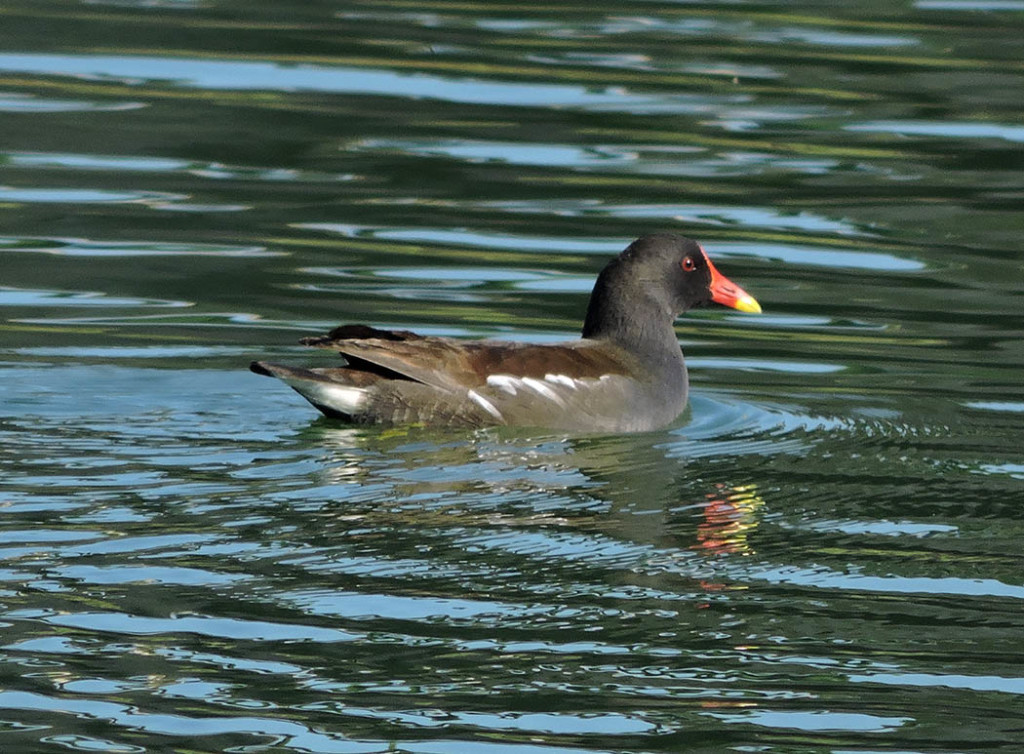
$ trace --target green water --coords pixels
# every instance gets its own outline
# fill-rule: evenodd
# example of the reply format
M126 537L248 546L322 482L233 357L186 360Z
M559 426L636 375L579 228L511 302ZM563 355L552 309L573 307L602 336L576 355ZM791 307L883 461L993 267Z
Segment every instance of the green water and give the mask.
M565 3L8 0L0 19L0 751L531 754L687 752L851 753L1024 751L1024 256L1024 3L1011 0L919 0L915 3ZM670 430L640 435L580 437L499 432L352 429L322 418L286 387L246 371L252 358L325 364L296 341L346 321L456 336L552 341L576 336L595 273L633 238L654 229L697 237L725 273L762 302L761 317L713 308L689 314L676 325L691 373L691 408Z

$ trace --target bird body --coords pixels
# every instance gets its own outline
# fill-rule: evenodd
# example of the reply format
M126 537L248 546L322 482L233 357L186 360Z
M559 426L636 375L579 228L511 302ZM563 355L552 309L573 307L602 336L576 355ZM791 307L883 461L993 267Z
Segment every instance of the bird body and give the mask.
M686 366L672 325L676 316L687 309L714 301L746 311L761 311L755 300L717 272L698 243L674 234L659 234L640 238L604 268L594 287L580 340L554 344L532 344L489 340L467 341L373 328L365 325L343 325L324 336L302 339L305 345L337 351L346 361L344 367L306 368L259 362L250 365L253 372L279 378L295 389L324 414L354 423L390 425L420 423L431 425L477 427L495 425L539 427L568 431L609 432L647 431L668 424L685 409L688 389Z

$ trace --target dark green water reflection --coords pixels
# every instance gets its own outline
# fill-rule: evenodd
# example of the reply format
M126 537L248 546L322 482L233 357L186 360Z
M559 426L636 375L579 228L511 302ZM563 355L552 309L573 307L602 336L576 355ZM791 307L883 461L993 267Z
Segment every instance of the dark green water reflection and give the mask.
M1014 0L922 0L909 4L571 4L12 0L0 10L0 751L567 754L571 752L1017 752L1024 746L1024 460L1024 261L1024 6ZM694 383L690 410L674 428L649 435L601 437L352 429L319 418L293 393L244 371L251 358L322 359L295 346L298 336L354 321L448 335L557 341L576 334L594 274L633 237L662 228L698 237L726 273L762 301L762 317L705 309L677 324Z

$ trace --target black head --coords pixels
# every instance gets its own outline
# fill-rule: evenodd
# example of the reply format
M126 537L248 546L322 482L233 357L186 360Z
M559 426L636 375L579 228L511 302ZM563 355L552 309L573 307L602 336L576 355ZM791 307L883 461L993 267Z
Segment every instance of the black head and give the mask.
M700 245L692 240L670 232L642 236L631 244L601 272L593 290L582 337L623 336L615 339L628 339L655 327L670 328L675 317L689 309L715 302L744 311L759 312L760 308L755 300L717 271Z

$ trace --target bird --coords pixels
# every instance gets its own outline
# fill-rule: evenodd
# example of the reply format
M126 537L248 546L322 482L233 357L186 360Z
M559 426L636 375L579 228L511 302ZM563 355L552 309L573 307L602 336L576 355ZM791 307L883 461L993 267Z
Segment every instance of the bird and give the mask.
M656 233L638 238L602 269L593 287L579 340L546 344L424 336L405 330L387 330L361 324L342 325L321 336L302 338L302 344L339 353L346 363L340 367L309 368L255 361L249 366L253 373L281 379L326 416L354 424L476 428L507 426L590 433L646 432L670 425L686 408L689 378L674 327L675 318L689 309L715 303L744 312L761 313L761 307L751 295L720 273L698 241L673 233Z

